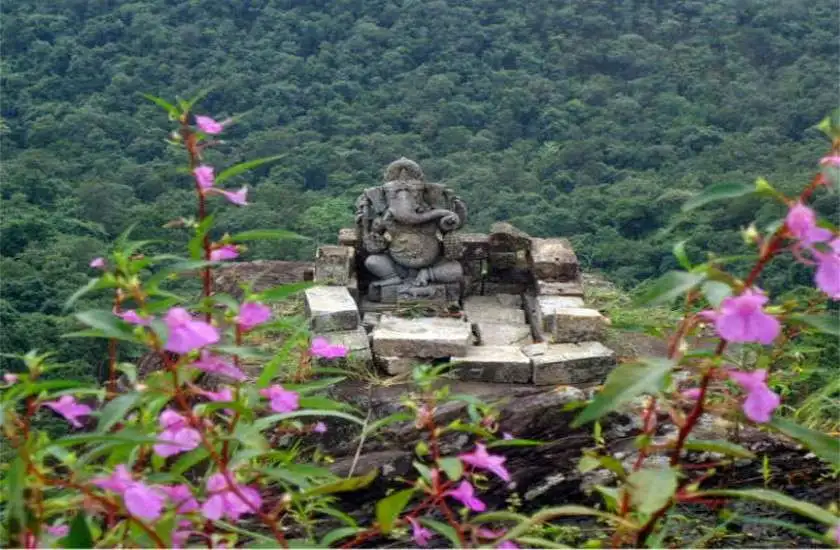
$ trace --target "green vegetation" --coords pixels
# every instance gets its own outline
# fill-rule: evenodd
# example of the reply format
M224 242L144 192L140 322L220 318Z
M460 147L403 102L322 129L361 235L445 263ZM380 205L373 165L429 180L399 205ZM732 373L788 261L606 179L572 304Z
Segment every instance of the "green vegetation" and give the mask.
M224 145L207 157L231 163L280 153L281 160L234 179L251 186L252 207L220 210L218 231L277 226L313 237L312 242L257 243L243 258L309 258L316 243L333 240L336 229L351 222L353 201L362 188L378 183L383 166L402 154L420 161L431 179L444 179L467 199L475 230L485 230L493 220L507 219L532 234L570 236L586 268L601 270L627 288L676 266L670 243L686 237L689 257L709 248L725 254L743 251L739 229L754 219L754 201L737 198L682 215L678 206L698 190L718 182L750 183L759 174L785 192L809 175L824 142L810 126L836 105L836 4L828 0L803 1L769 0L526 2L241 0L98 2L77 0L60 2L4 2L2 7L3 95L0 130L3 151L2 300L3 351L54 350L88 374L101 366L104 347L57 337L73 326L62 314L63 301L87 280L87 262L133 221L135 238L167 238L172 248L181 245L163 225L192 209L191 179L174 172L176 150L166 144L159 107L138 98L141 91L165 97L211 84L202 106L214 117L237 116ZM761 282L767 289L809 282L809 269L781 261ZM780 208L765 205L756 217L766 225L779 218ZM815 206L829 216L837 202L825 197Z

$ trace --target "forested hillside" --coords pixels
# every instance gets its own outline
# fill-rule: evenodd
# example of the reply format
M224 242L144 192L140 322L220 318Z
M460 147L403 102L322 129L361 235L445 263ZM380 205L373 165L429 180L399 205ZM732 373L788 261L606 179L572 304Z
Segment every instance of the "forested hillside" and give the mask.
M738 230L754 219L754 202L739 200L683 216L678 206L695 191L721 181L750 182L761 174L782 189L797 188L810 173L825 144L811 126L837 104L836 2L832 0L603 0L599 1L409 0L62 0L2 2L2 318L4 351L59 348L68 359L93 362L97 349L57 338L70 322L62 318L62 302L87 279L87 262L131 223L138 222L135 237L156 238L178 232L162 225L191 208L191 180L178 171L181 160L166 144L161 110L139 96L143 92L169 98L211 88L202 105L214 118L237 117L224 158L241 160L282 153L282 160L240 178L251 187L252 206L220 212L225 230L280 226L314 238L308 245L259 245L243 258L303 258L352 220L354 199L362 188L378 183L383 165L403 155L419 160L432 180L446 180L470 205L473 229L485 231L492 221L506 219L532 234L570 236L585 266L602 270L621 285L631 286L672 267L671 242L687 237L689 255L707 247L730 253L742 245ZM806 267L772 271L768 285L808 278ZM759 219L770 224L780 212L759 211ZM831 198L816 206L830 214Z

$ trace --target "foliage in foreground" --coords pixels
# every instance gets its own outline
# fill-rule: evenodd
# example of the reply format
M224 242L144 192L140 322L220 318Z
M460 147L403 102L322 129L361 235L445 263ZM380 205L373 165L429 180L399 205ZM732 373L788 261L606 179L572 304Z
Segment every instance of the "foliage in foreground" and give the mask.
M343 371L329 364L347 351L318 338L302 349L296 321L276 318L268 304L300 291L302 285L289 285L256 293L245 287L242 300L212 291L212 268L241 254L243 241L294 238L289 232L252 230L212 240L209 233L215 218L207 209L217 198L247 207L247 187L233 190L220 187L231 176L275 159L244 162L217 173L203 156L230 123L192 114L196 99L173 104L149 96L178 124L172 142L187 152L198 212L171 225L189 230L188 256L144 256L145 243L121 236L107 258L94 258L89 265L102 273L72 298L97 290L113 290L113 311L89 310L75 315L88 328L68 336L107 340L109 380L106 389L44 376L59 369L48 353L21 356L27 370L3 375L2 428L14 451L4 467L6 542L26 547L338 546L353 547L391 537L426 546L435 538L457 547L557 547L545 525L556 518L585 516L602 523L609 536L593 546L657 546L664 521L680 503L720 504L731 499L755 500L779 506L821 527L807 532L821 543L840 543L839 517L825 508L765 489L704 489L703 483L732 458L750 457L753 453L733 442L697 440L691 434L704 414L761 425L797 440L835 468L840 467L838 440L778 416L781 397L773 388L774 371L797 339L813 330L838 335L837 318L827 313L824 298L774 302L756 285L767 264L786 253L813 268L815 287L834 301L840 298L840 236L805 204L816 194L837 186L840 163L840 124L832 117L820 125L832 139L832 151L821 160L821 170L796 198L786 197L762 179L754 186L714 186L684 206L697 209L713 201L752 194L781 202L789 209L786 218L763 232L751 227L744 235L756 248L751 270L742 279L727 270L729 257L694 265L680 244L673 252L684 269L664 275L642 299L651 304L683 297L685 312L672 337L668 358L621 365L611 373L601 391L578 413L575 425L594 422L642 396L646 396L636 462L629 469L613 456L587 453L579 469L607 468L617 476L616 486L598 487L605 504L599 509L562 503L529 516L488 509L480 491L487 479L514 479L497 447L535 444L500 433L492 410L477 400L431 385L437 371L423 367L414 372L419 391L404 398L406 412L369 427L352 408L318 395L318 390L338 382ZM373 524L362 524L339 506L335 495L368 487L376 474L337 479L307 444L341 422L360 425L365 435L391 421L413 420L420 435L413 475L376 504ZM119 362L120 345L141 346L159 355L165 368L138 383L133 365ZM289 335L281 352L270 355L247 339L263 330L287 331ZM201 283L201 297L194 301L167 288L172 278L197 272ZM474 435L472 448L453 457L442 454L441 438L454 431ZM469 417L438 426L435 409L450 400L466 401ZM60 437L38 427L37 416L51 411L78 430ZM689 337L708 325L720 338L714 350L690 349ZM707 451L721 456L700 470L683 462L688 451ZM234 382L211 390L197 383L199 373L217 374ZM656 438L659 422L673 423L674 437ZM118 375L126 376L133 389L118 394ZM729 344L742 344L754 353L733 356ZM260 365L256 381L249 383L248 364ZM647 460L657 455L666 456L666 462Z

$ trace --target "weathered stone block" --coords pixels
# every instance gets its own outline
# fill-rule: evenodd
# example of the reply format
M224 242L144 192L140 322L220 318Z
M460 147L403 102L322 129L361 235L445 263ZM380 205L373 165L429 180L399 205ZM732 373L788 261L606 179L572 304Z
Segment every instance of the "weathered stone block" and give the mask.
M555 311L559 309L570 308L584 308L584 303L583 298L571 296L559 296L541 295L536 297L536 303L541 315L551 315Z
M531 240L530 257L532 268L536 279L548 281L573 281L579 278L579 265L578 260L571 245L567 239L557 238L545 239L535 238Z
M305 312L310 321L313 332L317 333L353 330L359 326L360 318L356 303L347 288L340 286L319 286L305 290Z
M531 237L526 233L506 222L498 222L492 224L489 237L489 244L491 249L515 251L523 249L528 249L530 246Z
M339 245L349 247L358 248L359 243L358 230L355 226L351 228L343 228L339 230L338 237L338 241Z
M346 286L353 277L355 265L354 260L355 251L354 247L331 245L325 245L318 248L316 255L315 268L315 281L326 284Z
M377 366L386 373L393 376L407 373L412 371L416 365L426 362L422 359L411 357L381 356L377 356L376 359Z
M458 236L461 242L463 249L463 258L467 260L479 260L487 258L490 246L489 236L485 234L471 233L459 233Z
M354 364L363 363L367 365L372 364L373 356L370 347L370 343L368 335L363 327L358 327L357 329L348 331L328 332L316 335L325 338L331 345L343 345L348 351L345 361Z
M537 293L540 295L553 296L573 296L582 298L584 295L583 285L577 281L566 282L538 280L536 282Z
M469 348L466 355L462 357L451 357L450 362L456 364L451 372L459 379L503 383L529 383L532 375L531 360L521 352L517 346L474 346Z
M472 341L471 325L459 319L431 317L423 318L403 318L390 315L384 315L372 333L372 345L374 353L380 356L391 356L433 358L439 358L465 355Z
M607 323L607 319L596 310L578 307L552 308L539 309L537 313L540 332L551 341L557 343L564 343L590 341L597 341L602 339Z
M537 385L562 384L572 384L601 383L616 363L614 352L599 342L584 342L576 344L567 343L561 344L549 344L543 343L526 346L522 348L523 353L533 362L533 383Z
M485 281L484 280L482 294L486 296L488 295L501 294L522 294L528 290L528 286L526 283L516 282L507 282Z
M486 322L481 322L477 324L482 345L522 345L527 344L533 341L531 327L526 324L517 324Z

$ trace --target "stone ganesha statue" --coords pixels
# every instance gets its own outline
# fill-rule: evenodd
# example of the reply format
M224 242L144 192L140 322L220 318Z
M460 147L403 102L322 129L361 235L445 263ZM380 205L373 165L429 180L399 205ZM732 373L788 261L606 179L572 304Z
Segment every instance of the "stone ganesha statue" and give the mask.
M384 175L385 183L378 187L368 189L358 198L356 219L362 246L367 255L363 264L375 280L372 287L409 284L413 287L424 287L436 283L457 283L463 279L463 268L458 260L443 252L446 235L462 227L467 217L466 205L449 189L442 185L427 183L419 164L403 157L388 166Z

